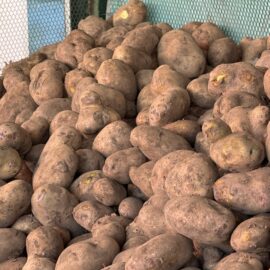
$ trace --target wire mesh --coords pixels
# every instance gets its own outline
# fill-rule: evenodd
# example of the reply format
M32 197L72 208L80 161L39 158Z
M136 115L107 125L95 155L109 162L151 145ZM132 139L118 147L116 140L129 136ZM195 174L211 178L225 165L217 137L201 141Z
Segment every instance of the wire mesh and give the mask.
M246 36L255 38L270 35L270 0L188 0L144 0L144 1L148 8L149 20L155 23L162 22L170 23L175 29L186 23L192 21L209 21L218 24L224 31L228 35L237 41ZM127 0L108 0L107 7L107 17L110 17L116 9L127 2Z

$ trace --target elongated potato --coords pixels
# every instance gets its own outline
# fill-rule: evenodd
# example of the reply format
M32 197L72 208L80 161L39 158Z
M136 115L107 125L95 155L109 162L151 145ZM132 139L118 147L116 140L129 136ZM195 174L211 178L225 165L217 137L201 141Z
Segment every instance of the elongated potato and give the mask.
M162 129L164 128L145 126L147 125L142 125L133 129L131 133L130 140L132 145L139 148L147 158L154 161L171 152L182 149L190 149L189 143L182 137L168 130Z
M261 213L265 213L270 211L270 198L268 190L269 182L270 168L264 167L249 172L243 173L233 173L227 174L222 177L216 181L213 187L215 200L220 203L231 209L235 210L239 212L252 215Z
M137 248L130 258L127 262L125 268L127 270L153 270L166 269L177 270L182 266L191 258L192 254L192 245L190 240L181 235L177 234L163 234L153 238L141 246ZM174 252L171 251L174 250Z
M235 218L232 212L215 201L197 196L180 196L182 197L175 198L168 201L164 208L165 219L168 224L177 232L193 240L195 240L201 243L212 245L217 245L229 239L231 233L235 226ZM208 219L205 219L206 215Z

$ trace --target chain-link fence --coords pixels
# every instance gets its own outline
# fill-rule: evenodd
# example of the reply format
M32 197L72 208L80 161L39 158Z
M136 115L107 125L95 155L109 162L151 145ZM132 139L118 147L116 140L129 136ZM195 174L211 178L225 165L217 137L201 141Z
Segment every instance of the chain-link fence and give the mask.
M72 29L76 28L79 21L89 15L95 7L95 1L85 0L0 0L0 35L1 39L0 44L0 71L8 61L15 61L27 56L41 47L50 44L55 43L63 39L70 31Z

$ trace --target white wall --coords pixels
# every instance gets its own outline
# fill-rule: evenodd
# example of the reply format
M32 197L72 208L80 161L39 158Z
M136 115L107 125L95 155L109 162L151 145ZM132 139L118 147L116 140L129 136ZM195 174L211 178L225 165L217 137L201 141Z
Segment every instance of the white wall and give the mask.
M18 60L25 57L29 54L28 43L28 31L27 8L27 0L0 0L0 74L2 69L6 62Z

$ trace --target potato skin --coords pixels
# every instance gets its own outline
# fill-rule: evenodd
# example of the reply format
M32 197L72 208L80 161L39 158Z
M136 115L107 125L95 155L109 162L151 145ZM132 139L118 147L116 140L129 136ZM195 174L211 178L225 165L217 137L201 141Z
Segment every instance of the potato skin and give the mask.
M139 90L143 89L147 84L151 83L152 78L154 73L154 70L150 69L145 69L138 71L136 74L136 79L138 87Z
M268 167L264 167L249 172L243 173L233 173L227 174L217 180L213 187L215 200L229 208L245 214L254 215L256 214L269 212L270 207L269 184L269 180L270 170ZM256 199L260 197L260 200Z
M218 140L210 146L210 156L213 161L220 167L225 170L232 171L243 172L258 168L265 156L265 152L263 144L261 142L245 132L240 132L238 133L234 133L224 137Z
M50 260L51 259L35 256L33 257L28 258L26 263L23 268L23 270L38 270L42 269L47 270L54 270L55 268L55 263Z
M172 132L159 127L153 127L142 125L133 129L131 133L130 140L132 145L139 148L147 158L154 161L171 152L176 150L183 149L190 149L188 142L182 137Z
M0 264L0 269L3 270L22 270L22 269L26 262L27 258L23 257L19 257L15 259L10 259L5 261L1 263Z
M53 118L53 119L50 125L50 132L51 134L57 129L62 126L69 126L75 128L77 120L78 120L78 113L75 112L70 110L65 110L60 112Z
M93 200L94 201L85 201L78 204L74 207L73 212L73 216L76 222L82 226L82 227L88 231L91 231L92 227L97 220L102 217L106 215L109 215L113 213L113 211L111 208L104 205L98 202Z
M75 269L88 270L96 270L101 268L112 263L113 259L120 250L119 246L116 241L111 238L105 237L101 237L103 238L94 239L77 243L70 246L65 249L60 255L57 261L55 270L71 270Z
M121 184L128 184L130 181L129 174L129 170L131 166L139 166L145 162L146 162L146 158L145 157L140 150L136 147L131 147L133 148L129 148L122 150L118 151L109 156L105 161L105 163L103 167L103 174L112 179L113 179Z
M48 226L41 226L29 233L26 239L26 248L28 257L36 256L40 257L44 257L52 260L52 261L56 260L64 248L64 245L63 240L59 233L52 227Z
M123 199L119 205L118 210L118 211L120 215L130 219L135 219L143 205L143 203L140 199L133 197L128 197L124 199Z
M19 257L23 252L25 247L25 238L26 240L25 234L12 228L0 228L0 263L6 261L6 260Z
M31 201L32 192L32 188L30 184L25 181L21 180L15 180L6 184L0 188L0 200L1 204L0 221L0 228L8 227L14 223L20 216L24 214L30 205Z
M155 99L156 98L158 97L158 94L152 91L152 86L151 84L147 84L140 92L137 98L137 111L140 112L144 110L149 108Z
M104 156L107 157L116 152L122 150L129 148L132 146L129 140L130 134L132 129L126 122L122 121L116 121L114 122L109 124L100 131L95 138L93 144L93 149L99 152Z
M205 69L206 61L202 51L198 46L193 39L190 34L182 30L172 30L163 35L158 46L158 60L160 64L166 64L170 66L175 70L180 73L189 78L193 78L198 76L203 73L204 69Z
M263 266L258 257L254 254L241 252L233 253L225 257L221 260L218 263L215 268L215 270L221 270L225 269L232 270L263 270Z
M64 188L56 185L50 184L46 184L36 189L31 199L32 211L35 217L39 220L42 225L47 226L59 226L67 229L75 236L82 233L82 228L77 224L73 218L72 213L74 207L78 204L78 200L76 199L74 195L69 192Z
M255 253L264 252L269 252L270 247L268 239L269 239L270 216L266 215L260 215L248 219L239 224L235 229L232 234L230 241L232 248L238 252L257 252Z
M136 186L149 198L153 195L153 191L151 185L150 179L155 162L154 161L150 161L142 164L142 165L138 167L132 166L134 167L130 167L129 173L129 177L130 177L132 183Z
M153 238L141 246L137 248L130 258L127 262L125 268L127 270L150 270L166 269L177 270L182 266L191 258L192 254L192 245L190 240L178 234L163 234ZM171 252L172 249L176 252ZM162 260L159 259L162 258Z
M29 234L32 231L41 226L41 223L35 218L33 214L26 214L28 215L24 215L18 218L14 224L13 223L12 228L16 229L16 230L24 232L25 234Z
M196 196L182 196L169 200L164 207L164 213L166 222L177 232L193 240L195 240L201 243L212 245L217 245L225 241L229 238L232 231L235 226L235 218L232 212L213 200ZM205 216L209 217L209 219L205 220Z

